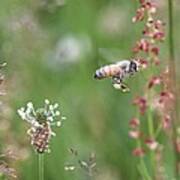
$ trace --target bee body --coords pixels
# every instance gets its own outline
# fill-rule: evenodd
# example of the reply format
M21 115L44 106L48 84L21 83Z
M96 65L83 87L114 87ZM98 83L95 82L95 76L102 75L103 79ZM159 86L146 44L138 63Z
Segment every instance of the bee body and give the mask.
M121 60L123 61L119 61L116 63L108 65L106 65L96 70L94 77L96 79L112 78L113 82L113 86L115 87L119 87L119 89L125 89L126 86L122 83L126 78L132 75L139 70L139 63L135 60Z
M96 71L95 76L93 76L97 79L101 79L109 77L112 77L121 73L122 69L121 71L121 67L116 64L112 64L104 66L97 70Z

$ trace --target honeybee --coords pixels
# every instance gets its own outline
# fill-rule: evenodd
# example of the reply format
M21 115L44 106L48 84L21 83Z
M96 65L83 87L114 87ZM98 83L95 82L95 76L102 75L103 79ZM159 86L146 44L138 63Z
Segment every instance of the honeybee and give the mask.
M124 92L130 91L127 85L124 82L125 79L133 75L137 72L139 71L140 63L136 60L132 59L134 60L125 60L119 61L116 63L108 65L106 65L96 70L94 77L96 79L97 79L112 78L112 81L114 88L122 90Z

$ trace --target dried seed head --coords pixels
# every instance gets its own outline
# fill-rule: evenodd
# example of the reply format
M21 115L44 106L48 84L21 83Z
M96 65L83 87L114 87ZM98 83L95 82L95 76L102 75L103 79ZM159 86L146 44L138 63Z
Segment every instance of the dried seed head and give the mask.
M10 167L9 166L6 162L2 161L0 163L0 173L1 173L9 177L13 178L17 178L16 170Z
M94 153L90 153L89 157L86 160L79 158L79 153L76 149L70 148L67 150L73 155L76 160L76 163L69 163L66 165L65 165L64 169L67 171L72 171L76 169L77 171L77 169L81 169L86 173L87 173L88 176L93 176L96 171L96 154Z

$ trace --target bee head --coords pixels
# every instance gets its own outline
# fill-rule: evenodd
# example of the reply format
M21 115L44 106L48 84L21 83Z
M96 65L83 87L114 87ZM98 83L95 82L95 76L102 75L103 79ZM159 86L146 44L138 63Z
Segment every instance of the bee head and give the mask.
M133 60L130 62L129 71L131 73L133 73L138 71L139 69L139 63L137 61Z

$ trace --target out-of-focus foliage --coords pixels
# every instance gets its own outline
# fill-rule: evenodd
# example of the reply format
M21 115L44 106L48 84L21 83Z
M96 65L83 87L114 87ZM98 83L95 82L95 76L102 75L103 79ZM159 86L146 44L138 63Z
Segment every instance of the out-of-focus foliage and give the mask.
M25 136L26 132L26 125L19 118L16 112L17 109L29 101L33 101L39 107L42 101L46 98L59 103L63 113L67 118L62 128L58 129L57 137L52 140L52 153L45 155L45 179L48 180L78 180L85 179L86 174L80 170L72 172L68 172L64 170L65 163L71 160L67 149L71 147L79 150L82 159L87 157L90 152L95 152L97 157L97 174L95 179L100 180L131 180L138 179L136 164L137 159L131 155L131 151L135 144L128 136L128 122L134 113L134 109L131 103L132 98L141 88L139 80L143 79L141 73L130 80L131 92L124 94L112 88L111 82L107 81L98 82L93 79L94 70L102 65L126 58L132 58L131 48L140 35L141 25L133 25L131 19L135 12L137 2L130 0L112 0L110 1L102 0L14 0L1 0L0 5L0 60L8 62L7 92L8 94L5 100L9 105L5 113L7 119L10 123L7 133L12 136L5 136L2 143L6 147L10 146L18 151L23 160L16 165L19 172L20 179L25 180L38 179L38 175L37 156L29 145L29 139ZM167 8L165 2L162 0L159 5L162 18L166 21L167 17ZM162 54L164 58L163 61L167 61L167 44L165 43ZM176 32L180 31L180 25L178 20L179 16L176 16ZM178 52L180 41L176 41L177 52ZM179 2L176 3L176 11L179 12Z

